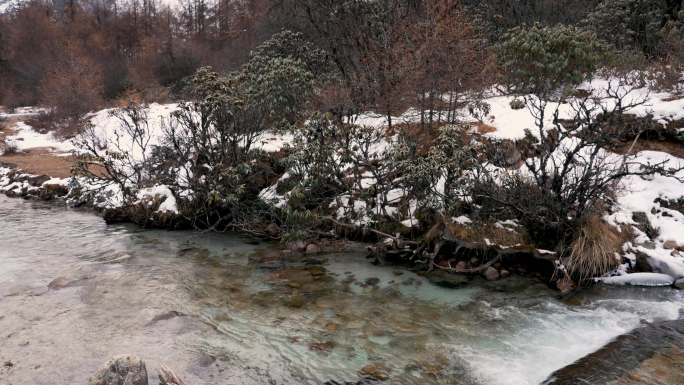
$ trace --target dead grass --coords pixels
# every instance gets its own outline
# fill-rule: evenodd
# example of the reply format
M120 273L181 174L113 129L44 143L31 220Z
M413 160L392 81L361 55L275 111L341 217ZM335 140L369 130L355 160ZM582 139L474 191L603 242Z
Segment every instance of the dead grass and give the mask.
M594 215L586 220L580 229L579 234L570 246L570 255L565 265L571 273L582 279L604 275L618 266L620 261L617 256L621 250L622 245L630 236L626 230L620 231L602 220L598 215Z
M480 122L474 124L475 127L478 133L482 135L489 133L496 132L497 130L496 128L490 125Z
M507 228L498 226L493 223L476 223L465 225L451 223L447 225L451 234L456 238L466 242L487 244L487 239L490 243L508 247L527 243L524 234Z

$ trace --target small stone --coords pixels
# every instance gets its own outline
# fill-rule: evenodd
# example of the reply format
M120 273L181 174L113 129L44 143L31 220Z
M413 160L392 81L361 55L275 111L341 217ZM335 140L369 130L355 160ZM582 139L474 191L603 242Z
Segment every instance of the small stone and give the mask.
M326 352L326 353L331 351L336 345L334 341L326 341L322 342L313 342L309 344L309 348L311 351Z
M359 374L366 377L376 380L381 381L386 381L389 377L388 370L383 364L379 363L373 363L365 366L359 371Z
M305 249L306 254L317 254L321 252L321 249L319 245L313 243L306 245L306 251Z
M325 325L325 329L329 332L333 333L337 332L338 328L338 326L337 324L333 322L330 322Z
M507 269L502 269L500 272L501 278L506 278L510 276L511 275L510 271L506 270Z
M489 281L494 281L499 279L500 275L499 271L494 268L490 266L485 271L483 275Z
M684 289L684 278L681 278L676 281L675 280L674 286L679 289Z

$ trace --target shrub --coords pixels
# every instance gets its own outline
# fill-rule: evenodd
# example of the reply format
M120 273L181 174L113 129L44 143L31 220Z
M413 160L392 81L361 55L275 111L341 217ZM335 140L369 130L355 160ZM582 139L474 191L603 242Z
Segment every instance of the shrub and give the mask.
M548 98L564 88L581 83L595 71L602 56L603 48L593 33L585 31L573 26L562 26L546 27L536 24L529 27L516 27L508 31L504 36L504 40L498 47L498 59L504 75L503 81L518 94L533 94L543 98Z
M524 109L526 106L525 101L518 98L511 100L510 105L511 109L516 110Z
M657 53L661 40L660 31L666 21L667 2L663 0L604 0L585 18L584 25L602 40L609 43L619 51L638 50L649 56L653 56Z

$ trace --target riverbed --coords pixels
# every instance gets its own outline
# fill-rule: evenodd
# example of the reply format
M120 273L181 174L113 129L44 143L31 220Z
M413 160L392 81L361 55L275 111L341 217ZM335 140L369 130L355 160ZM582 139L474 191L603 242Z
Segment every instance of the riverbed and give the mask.
M135 354L146 361L152 384L156 368L165 363L189 384L322 384L327 381L356 381L367 375L387 377L386 384L537 385L557 370L602 347L613 338L649 321L679 319L684 304L682 292L669 289L595 287L563 300L542 283L515 276L493 283L477 278L452 286L440 285L400 267L373 265L366 259L362 247L348 246L338 252L304 256L280 254L275 245L227 234L154 231L127 225L106 225L97 215L52 204L0 197L0 365L0 384L83 384L107 359L120 354Z

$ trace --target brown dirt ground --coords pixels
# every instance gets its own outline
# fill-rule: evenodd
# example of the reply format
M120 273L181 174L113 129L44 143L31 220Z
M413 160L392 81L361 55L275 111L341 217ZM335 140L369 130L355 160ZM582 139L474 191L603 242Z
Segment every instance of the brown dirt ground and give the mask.
M74 159L72 156L57 156L46 149L36 148L23 153L9 154L0 156L0 164L20 169L28 173L42 175L47 175L59 178L65 178L71 176L71 170ZM0 123L0 142L3 142L5 137L13 132L11 127L16 123L16 119L10 119Z
M25 153L0 156L0 163L8 165L12 167L20 169L28 173L42 175L47 175L59 178L65 178L71 176L71 170L74 158L70 156L56 156L45 150L39 149L34 149Z

